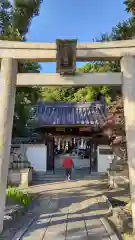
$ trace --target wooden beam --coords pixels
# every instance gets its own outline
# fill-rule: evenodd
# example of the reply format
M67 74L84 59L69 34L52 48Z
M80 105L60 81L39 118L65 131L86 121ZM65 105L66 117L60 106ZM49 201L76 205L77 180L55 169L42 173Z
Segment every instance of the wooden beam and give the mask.
M17 85L20 86L32 86L36 85L45 86L70 86L76 86L95 85L114 85L118 86L122 84L122 73L78 73L77 72L75 76L62 76L58 74L37 74L31 73L25 74L22 73L17 75Z
M102 60L117 60L121 59L122 56L127 55L131 55L135 56L135 40L124 40L122 41L113 41L101 43L81 43L77 44L77 53L76 60L79 61L83 61ZM22 42L2 41L1 39L0 44L0 58L9 57L14 57L12 58L23 60L21 59L36 61L43 62L41 61L48 62L55 62L56 60L56 44L54 43L38 43Z

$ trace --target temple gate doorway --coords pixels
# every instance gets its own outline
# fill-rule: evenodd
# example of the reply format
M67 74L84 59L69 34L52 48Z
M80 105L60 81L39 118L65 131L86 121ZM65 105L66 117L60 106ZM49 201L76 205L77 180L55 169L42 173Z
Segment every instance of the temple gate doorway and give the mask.
M0 203L0 233L3 228L3 223L5 203L5 193L7 182L9 160L11 140L12 125L14 112L15 94L16 85L21 86L43 85L48 86L75 86L98 85L122 86L124 101L124 109L126 133L129 170L132 207L133 227L135 230L135 149L135 71L135 40L116 41L110 42L78 44L76 40L57 40L56 43L37 43L0 41L1 74L2 81L1 82L1 86L2 92L0 96L1 109L0 114L0 161L0 188L1 192ZM94 61L92 60L105 61L112 61L116 60L121 62L121 73L96 73L88 74L76 73L76 61ZM55 62L57 63L57 74L32 74L34 73L22 74L18 73L17 68L17 60L30 60L38 62L38 61ZM103 102L100 104L104 106Z

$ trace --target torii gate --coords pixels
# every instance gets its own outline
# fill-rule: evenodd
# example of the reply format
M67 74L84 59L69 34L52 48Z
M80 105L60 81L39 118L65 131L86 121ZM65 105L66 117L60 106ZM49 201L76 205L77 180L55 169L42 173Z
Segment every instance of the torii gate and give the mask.
M36 43L22 42L0 41L0 51L1 67L2 87L0 95L0 233L3 228L3 223L5 203L5 194L7 183L8 168L10 152L11 138L12 127L14 111L15 98L16 86L30 86L34 85L53 86L61 86L98 85L118 85L122 86L124 101L124 109L126 128L127 145L129 169L132 206L133 227L135 231L135 40L127 40L123 41L118 41L99 43L93 43L77 44L75 60L77 61L108 60L121 60L121 73L96 73L86 74L78 73L73 76L62 76L59 74L35 74L31 73L25 74L17 74L17 60L30 60L38 62L55 62L56 60L57 47L56 43Z

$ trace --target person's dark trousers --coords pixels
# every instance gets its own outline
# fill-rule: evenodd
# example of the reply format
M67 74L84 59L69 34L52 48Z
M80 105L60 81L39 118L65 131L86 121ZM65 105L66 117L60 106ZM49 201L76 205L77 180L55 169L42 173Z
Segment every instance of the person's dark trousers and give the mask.
M71 173L72 171L70 167L70 169L66 168L65 170L66 172L66 178L67 180L71 180Z

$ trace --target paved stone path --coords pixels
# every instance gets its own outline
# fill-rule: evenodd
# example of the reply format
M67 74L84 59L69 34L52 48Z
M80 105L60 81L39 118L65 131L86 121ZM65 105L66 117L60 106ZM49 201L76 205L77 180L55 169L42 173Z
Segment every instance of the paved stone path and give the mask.
M45 240L43 239L52 240L77 240L79 239L86 240L90 239L95 240L119 240L115 234L108 223L105 219L109 212L108 211L109 209L106 200L102 194L102 186L103 188L102 180L92 179L91 180L87 180L56 183L38 186L35 188L31 188L31 192L40 192L40 196L37 205L32 213L31 219L29 221L25 221L23 225L19 231L15 235L11 240Z

